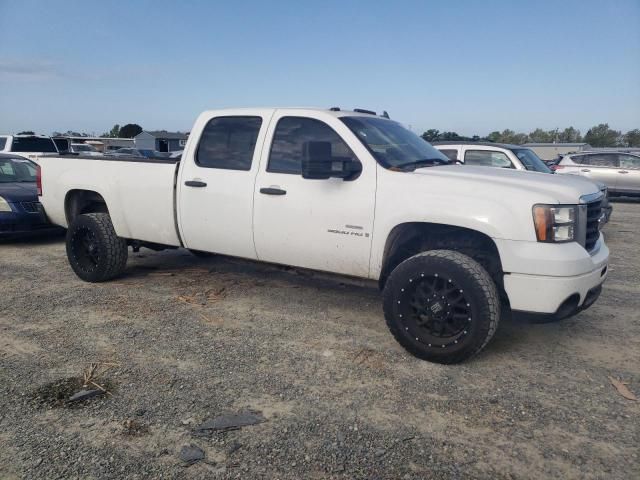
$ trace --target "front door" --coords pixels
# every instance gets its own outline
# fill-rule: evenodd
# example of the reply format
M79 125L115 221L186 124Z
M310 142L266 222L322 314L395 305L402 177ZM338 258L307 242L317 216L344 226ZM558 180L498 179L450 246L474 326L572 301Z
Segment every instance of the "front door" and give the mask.
M181 160L183 164L177 186L179 198L179 221L183 242L187 248L253 259L256 258L252 229L253 193L256 175L258 171L260 154L272 109L248 114L239 111L237 116L231 112L221 116L201 120L205 125L196 125L196 129L203 128L198 145L189 145Z
M626 154L619 154L618 157L619 161L618 178L616 188L619 192L634 193L640 193L640 157Z
M352 180L333 178L321 180L302 178L301 173L302 158L309 154L311 142L321 142L334 160L361 159L367 154L364 148L346 126L337 118L327 118L326 122L318 118L296 117L294 111L278 110L272 120L265 147L255 187L254 236L258 259L265 261L362 277L368 277L373 222L376 180L376 164L371 160L362 164L362 171L358 177Z

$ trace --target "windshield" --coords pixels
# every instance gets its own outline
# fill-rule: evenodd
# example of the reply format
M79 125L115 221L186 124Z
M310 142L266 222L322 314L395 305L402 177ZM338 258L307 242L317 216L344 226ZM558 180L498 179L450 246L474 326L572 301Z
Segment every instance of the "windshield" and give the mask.
M512 149L512 151L518 158L524 166L528 171L534 171L544 173L553 173L548 167L532 150L528 149Z
M27 182L31 183L36 181L36 171L35 164L26 159L12 158L0 158L0 183L21 182Z
M13 138L13 142L11 146L11 151L16 152L34 152L53 153L57 153L56 146L51 138L41 137L19 137L17 136Z
M395 121L376 117L356 116L358 117L341 117L340 119L363 143L382 166L389 169L403 169L409 167L418 167L449 164L448 158L421 138Z

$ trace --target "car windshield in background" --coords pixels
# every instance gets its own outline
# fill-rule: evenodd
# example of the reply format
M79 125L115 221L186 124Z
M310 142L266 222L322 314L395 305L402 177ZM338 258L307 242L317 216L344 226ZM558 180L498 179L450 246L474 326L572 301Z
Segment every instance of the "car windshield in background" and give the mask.
M518 158L522 163L528 171L534 171L544 173L552 173L551 169L530 149L512 149L512 151Z
M36 169L33 163L26 159L10 158L0 158L0 183L10 183L14 182L31 183L36 181Z
M54 153L58 152L52 139L39 137L14 137L11 150L15 152L33 152Z
M98 150L94 147L92 145L82 144L73 144L72 146L74 151L79 152L97 152Z
M339 118L363 143L382 166L389 169L411 169L428 166L443 165L449 164L448 158L424 140L398 123L390 120L376 117L355 116Z

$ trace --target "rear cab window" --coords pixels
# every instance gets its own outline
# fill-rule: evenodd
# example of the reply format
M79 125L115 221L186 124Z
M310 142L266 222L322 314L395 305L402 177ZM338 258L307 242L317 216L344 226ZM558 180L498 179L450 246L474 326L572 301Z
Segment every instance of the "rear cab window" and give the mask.
M255 147L262 123L262 118L257 116L230 116L212 118L206 125L202 133L198 146L195 159L196 165L205 168L212 168L247 171L251 170Z
M7 140L6 137L0 137L0 151L4 149L6 145Z
M13 140L11 150L14 152L33 152L54 153L58 153L55 144L51 138L37 137L14 137Z
M498 168L515 168L511 161L504 152L492 150L466 150L464 156L464 161L465 165L484 166Z

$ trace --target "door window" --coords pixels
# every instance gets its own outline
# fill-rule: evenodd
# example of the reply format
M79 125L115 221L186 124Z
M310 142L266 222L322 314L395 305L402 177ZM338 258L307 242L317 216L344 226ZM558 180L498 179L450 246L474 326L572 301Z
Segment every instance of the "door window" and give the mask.
M262 122L262 117L246 116L235 116L233 117L217 117L210 120L204 128L198 147L195 160L197 165L207 168L213 168L250 171L257 139Z
M625 168L640 169L640 157L629 155L624 155L620 154L618 157L620 168Z
M586 155L582 163L582 164L586 165L604 167L618 167L617 154L594 154L592 155Z
M302 171L302 160L309 151L309 142L325 142L331 145L330 155L334 161L345 161L356 160L355 156L339 135L328 125L318 120L298 117L282 117L277 124L272 144L267 168L268 172L300 175Z
M502 152L486 150L467 150L465 153L465 159L464 163L467 165L486 166L490 167L507 168L514 168L512 162L508 159L507 155Z
M441 149L440 152L442 153L448 158L453 161L454 161L458 159L458 151L454 149Z

